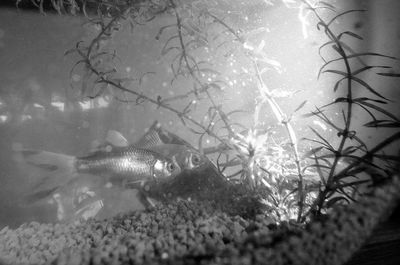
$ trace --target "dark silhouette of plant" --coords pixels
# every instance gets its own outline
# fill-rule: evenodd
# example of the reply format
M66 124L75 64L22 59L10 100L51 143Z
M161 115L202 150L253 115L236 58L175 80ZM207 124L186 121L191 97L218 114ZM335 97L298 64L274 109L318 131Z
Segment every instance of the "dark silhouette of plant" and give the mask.
M399 128L399 118L386 110L382 105L387 104L389 100L360 77L361 73L372 70L384 70L392 68L385 65L366 65L362 59L368 56L380 57L392 60L397 58L377 53L369 52L354 52L346 43L346 38L350 38L362 40L362 37L351 31L335 32L333 24L343 16L357 12L362 12L366 10L353 10L337 13L335 7L325 2L320 2L313 6L306 0L302 1L318 20L317 27L327 36L328 41L320 46L319 53L324 62L317 76L327 73L333 74L339 77L332 88L334 92L344 91L345 96L336 98L332 103L319 107L312 114L336 131L340 141L336 147L316 130L311 128L317 139L306 139L316 144L309 154L315 162L307 167L315 167L320 176L321 184L319 195L308 212L319 215L325 209L341 201L353 202L356 198L355 194L358 190L359 185L378 181L389 176L393 172L376 160L383 159L389 161L398 162L399 156L382 156L381 150L400 139L400 134L399 130L372 148L368 148L364 141L357 136L357 125L361 126L354 119L354 108L363 109L373 120L363 125L367 127L375 127L379 128L386 127ZM342 125L328 118L328 109L333 107L341 112L343 120ZM335 15L328 21L324 20L319 13L321 9L333 11ZM336 57L327 59L322 54L322 50L331 49ZM377 72L378 75L395 77L400 75L390 72ZM365 96L355 97L355 89L364 89ZM363 172L371 173L368 177L362 178L358 175ZM346 164L343 169L338 165L342 162ZM381 119L376 116L382 116L387 118Z

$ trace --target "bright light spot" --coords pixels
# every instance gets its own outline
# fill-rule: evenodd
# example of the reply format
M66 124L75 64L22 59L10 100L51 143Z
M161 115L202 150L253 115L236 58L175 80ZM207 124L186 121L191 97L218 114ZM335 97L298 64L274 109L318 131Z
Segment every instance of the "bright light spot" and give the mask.
M63 112L65 107L65 103L64 102L56 101L54 102L52 102L51 105L56 108Z
M83 101L79 102L79 105L83 108L81 109L86 110L90 109L92 104L91 105L91 101Z
M98 100L98 107L100 108L104 108L108 107L109 103L110 102L106 101L104 97L100 97Z
M327 130L327 128L325 124L318 120L314 120L313 122L316 126L317 125L324 130Z
M37 103L34 103L33 106L38 108L45 109L44 106L41 105Z
M6 115L0 115L0 122L4 123L7 122L8 118L8 116Z
M254 50L254 47L247 42L246 41L243 45L244 48L249 50L252 51Z
M167 87L167 82L163 82L162 85L162 87Z
M131 70L131 67L126 67L126 72L129 72L127 73L131 72L132 68Z
M210 144L210 140L208 138L206 141L206 144Z
M25 115L25 114L21 116L21 120L24 121L26 121L32 119L32 116L30 115Z
M302 27L302 31L304 39L308 38L308 33L307 28L310 24L307 20L307 18L311 12L310 11L305 4L302 4L299 9L298 18L300 20Z

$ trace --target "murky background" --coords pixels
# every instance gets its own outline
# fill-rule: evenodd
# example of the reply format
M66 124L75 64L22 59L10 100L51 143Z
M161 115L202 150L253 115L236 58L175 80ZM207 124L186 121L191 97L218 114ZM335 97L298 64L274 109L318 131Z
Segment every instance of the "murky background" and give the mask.
M77 88L84 75L74 72L70 77L70 71L77 59L73 56L64 56L64 52L74 47L78 40L90 38L97 30L85 24L85 18L48 14L44 16L35 11L18 10L4 7L0 9L0 188L0 228L6 225L14 227L31 220L50 222L55 221L55 205L43 204L26 206L19 204L20 199L27 191L38 172L31 168L20 167L14 162L13 147L20 145L33 149L37 149L78 156L86 154L94 140L101 141L109 129L118 130L131 142L137 140L156 119L167 129L197 146L197 138L179 120L175 114L157 108L151 104L128 104L105 97L90 100L80 97ZM272 71L267 81L269 87L282 95L279 103L288 114L307 98L308 102L302 114L332 100L329 76L317 81L316 74L321 64L318 54L318 48L324 41L311 23L306 29L307 37L298 19L298 10L289 8L280 2L260 12L262 16L256 19L252 16L262 5L257 1L250 1L237 15L237 28L263 28L264 32L251 39L256 47L259 42L265 40L264 52L282 65L281 72ZM166 97L181 93L190 86L190 82L178 81L171 86L169 59L159 54L166 40L155 39L161 25L168 24L168 18L161 17L144 26L135 28L134 32L127 34L129 28L119 33L114 40L121 61L119 70L136 76L148 72L157 73L145 75L141 83L141 89L151 95ZM400 19L397 15L400 10L399 1L377 1L337 1L344 9L353 7L370 9L368 13L351 17L342 25L366 37L360 49L380 52L394 56L399 55ZM215 96L226 112L236 108L249 112L235 116L239 123L251 125L257 91L240 75L251 67L242 64L239 58L226 60L215 66L226 78L231 90L218 92ZM382 93L391 99L399 98L398 87L395 80L384 84L378 77L370 80L377 87L382 87ZM309 134L308 126L314 126L324 131L325 127L312 119L299 118L293 120L300 137ZM209 106L199 104L193 118L201 119ZM266 108L262 120L266 125L277 123ZM365 134L372 143L379 137L373 130L362 130L360 134ZM205 147L216 145L212 139L205 139ZM391 107L394 112L400 113L398 106L394 103ZM364 115L356 118L362 120Z

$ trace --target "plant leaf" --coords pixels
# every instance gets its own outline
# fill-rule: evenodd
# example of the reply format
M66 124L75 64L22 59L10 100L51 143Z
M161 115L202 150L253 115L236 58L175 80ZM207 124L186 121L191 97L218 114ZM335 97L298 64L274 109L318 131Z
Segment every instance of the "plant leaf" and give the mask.
M400 73L377 73L378 75L392 77L400 77Z
M352 72L352 75L356 75L367 70L375 68L382 68L389 69L393 67L387 66L366 66L364 67L363 67Z
M368 102L364 101L356 103L374 109L379 112L386 115L387 116L398 122L400 122L400 120L394 115L390 112L380 107Z
M385 120L376 120L369 122L363 125L365 126L368 127L377 127L394 128L400 128L400 123L399 121Z
M350 203L350 201L346 198L343 196L336 196L338 197L334 197L330 199L326 202L326 207L329 208L330 208L336 204L340 201L347 201L345 202Z
M354 76L351 76L351 79L357 82L361 85L363 86L371 92L379 97L384 99L387 100L387 98L386 98L382 95L376 91L367 83L361 79Z
M363 38L357 34L353 32L349 31L345 31L343 32L338 35L338 39L340 40L343 36L348 35L358 39L363 40Z
M348 10L337 15L330 20L327 24L328 26L340 17L347 14L355 12L364 12L368 10L359 9L355 9L353 10Z
M304 107L308 100L306 100L302 102L293 112L294 113L298 111L302 108Z

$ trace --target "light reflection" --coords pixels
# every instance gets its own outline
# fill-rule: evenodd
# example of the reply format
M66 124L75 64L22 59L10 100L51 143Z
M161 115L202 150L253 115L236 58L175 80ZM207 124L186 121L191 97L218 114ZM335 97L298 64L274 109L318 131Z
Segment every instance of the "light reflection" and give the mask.
M3 123L7 122L9 118L7 115L0 115L0 122Z
M25 115L21 115L21 119L23 122L28 120L32 119L32 116L30 115L23 114Z
M45 109L44 106L40 105L42 104L34 103L33 106L37 108Z
M104 108L108 107L110 102L104 97L100 97L90 100L80 101L79 104L84 112L85 111L92 109L100 108ZM65 103L62 104L65 106ZM62 103L61 101L60 103Z
M51 105L59 110L63 112L65 108L65 104L64 102L56 101L54 102L52 102Z

